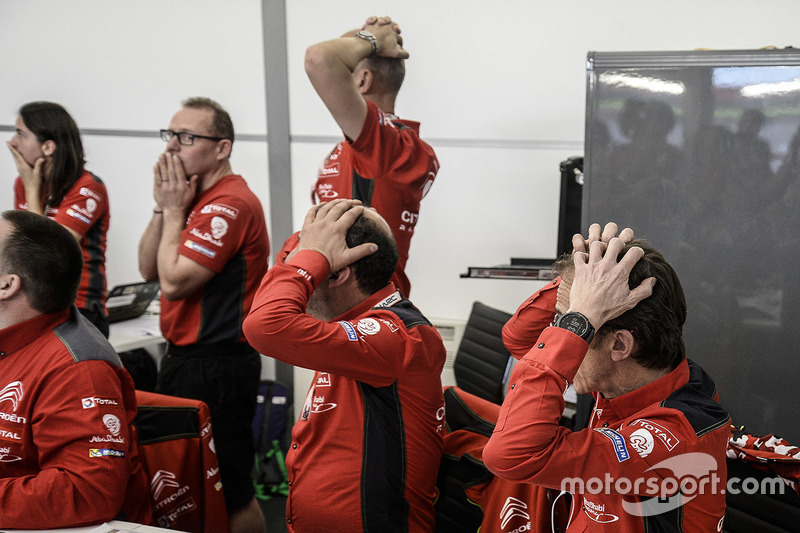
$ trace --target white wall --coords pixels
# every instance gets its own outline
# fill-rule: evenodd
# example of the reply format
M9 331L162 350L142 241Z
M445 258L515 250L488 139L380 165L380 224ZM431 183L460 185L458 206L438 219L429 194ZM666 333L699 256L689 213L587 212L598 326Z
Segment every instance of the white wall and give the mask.
M167 125L185 97L200 95L218 99L231 114L237 133L265 134L265 104L260 2L219 2L183 0L140 0L136 2L81 0L66 2L43 0L24 1L0 0L0 124L13 125L20 105L38 99L55 101L65 106L82 129L118 130L122 132L156 132ZM110 195L111 215L107 255L107 274L109 285L140 279L136 261L136 247L152 211L152 166L165 144L160 139L98 135L83 135L88 168L104 179ZM268 211L267 155L265 142L236 142L233 149L232 168L246 177ZM0 156L0 210L13 207L12 182L17 173L9 153Z
M512 312L541 282L461 279L468 266L487 266L507 262L510 257L547 257L555 254L558 205L559 162L570 155L582 155L586 53L591 50L734 49L794 45L800 3L793 0L752 2L711 0L663 3L622 0L459 1L293 0L286 2L291 134L298 140L292 144L292 175L278 179L292 179L295 226L303 218L316 168L331 145L306 140L308 136L340 135L306 78L302 66L305 47L359 25L369 14L390 14L401 24L409 52L407 81L398 102L398 114L422 121L422 134L436 149L443 166L436 183L425 200L408 267L414 302L429 316L465 319L474 299ZM19 105L40 98L64 103L83 129L154 131L165 126L183 98L196 94L217 99L229 109L238 133L266 135L260 1L183 0L126 2L106 0L0 0L0 125L13 125ZM105 179L111 195L112 216L108 255L109 284L138 279L134 251L151 209L151 166L163 145L158 139L86 135L88 167ZM265 142L237 142L234 148L233 169L245 175L268 210L269 192ZM11 208L11 186L15 171L10 156L0 156L0 208Z

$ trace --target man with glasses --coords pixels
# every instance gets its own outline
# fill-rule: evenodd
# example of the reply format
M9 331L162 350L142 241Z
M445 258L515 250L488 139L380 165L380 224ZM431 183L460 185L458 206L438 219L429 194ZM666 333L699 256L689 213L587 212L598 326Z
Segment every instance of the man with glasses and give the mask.
M240 325L250 308L256 290L268 266L269 242L262 205L241 176L233 174L229 160L234 139L233 125L227 112L217 103L207 98L189 98L173 117L167 130L161 130L161 137L168 145L154 166L153 190L156 207L139 245L139 270L145 280L159 280L161 289L161 331L168 344L158 377L157 393L203 400L210 409L219 464L232 532L264 532L264 520L256 500L250 476L253 466L254 451L251 428L260 376L260 355L247 344Z

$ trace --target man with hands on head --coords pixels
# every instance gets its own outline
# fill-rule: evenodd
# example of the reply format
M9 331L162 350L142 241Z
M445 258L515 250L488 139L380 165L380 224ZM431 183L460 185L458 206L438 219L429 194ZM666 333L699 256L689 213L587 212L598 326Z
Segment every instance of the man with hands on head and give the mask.
M724 483L726 479L725 451L730 431L728 414L717 402L716 388L709 375L686 357L681 330L686 317L685 297L676 273L660 253L625 228L617 238L617 226L609 224L601 234L599 225L592 225L588 241L577 234L573 240L574 252L555 264L561 277L532 297L522 314L539 334L532 347L515 367L495 430L483 452L484 462L497 476L575 493L568 531L721 531L725 506ZM564 408L563 391L571 382L578 393L593 393L596 402L588 428L576 433L558 425ZM683 484L688 473L697 483L692 486ZM555 314L559 313L551 326L541 326Z
M204 401L210 410L219 465L232 532L263 532L264 520L255 498L250 476L253 466L254 449L251 427L260 375L260 355L246 343L241 327L259 283L268 266L269 242L262 205L241 176L233 174L229 160L234 139L233 125L227 112L217 103L207 98L189 98L173 117L167 130L161 130L161 137L168 145L155 164L153 188L156 205L139 245L139 269L145 280L159 280L161 291L161 331L168 344L159 372L156 392Z
M323 202L339 198L360 199L365 206L374 207L389 224L398 247L399 261L392 280L406 298L410 292L410 283L405 273L411 239L419 216L421 201L432 185L440 166L433 149L419 138L420 123L399 118L395 113L395 102L405 75L405 59L410 56L404 48L400 27L389 17L372 17L358 30L350 31L338 38L308 46L305 57L305 70L312 84L345 136L322 162L312 194L312 203Z
M243 326L249 342L266 356L316 371L306 400L292 432L292 444L286 458L290 487L287 502L288 531L316 533L347 531L396 531L433 532L435 485L442 449L444 406L440 376L447 352L437 331L410 301L402 297L390 279L397 263L397 250L389 227L376 210L364 207L358 200L337 200L312 207L306 215L297 246L266 274Z

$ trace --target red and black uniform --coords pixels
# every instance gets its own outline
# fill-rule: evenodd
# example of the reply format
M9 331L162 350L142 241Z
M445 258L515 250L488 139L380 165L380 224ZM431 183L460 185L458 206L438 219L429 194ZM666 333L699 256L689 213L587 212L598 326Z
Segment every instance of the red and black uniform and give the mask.
M138 486L131 496L145 505L138 514L129 514L129 519L145 523L150 521L146 479L140 465L136 442L131 425L136 412L134 385L108 341L74 309L41 315L0 331L0 528L44 529L96 524L113 519L122 509L127 487Z
M288 528L294 532L389 531L433 532L435 520L433 505L437 470L441 458L444 410L440 375L447 354L437 330L391 283L331 323L320 321L305 313L307 301L319 282L329 274L328 261L315 251L301 251L287 263L279 262L266 274L244 327L249 342L262 353L291 364L317 370L308 397L292 433L292 445L287 456L290 490L287 502Z
M340 198L361 200L364 205L374 207L388 223L396 240L399 254L398 266L392 280L404 296L409 297L410 283L404 271L409 254L410 243L419 214L421 201L431 187L439 169L439 164L433 149L419 138L420 123L401 119L383 112L373 102L367 101L367 116L358 138L353 142L342 140L325 159L320 169L312 195L313 203L329 201Z
M254 449L251 426L254 415L261 363L259 355L247 343L242 332L242 323L250 308L256 290L268 266L269 240L262 205L240 175L227 175L209 189L198 194L190 209L185 228L182 232L178 253L216 272L214 277L192 294L181 300L169 301L161 297L161 332L169 344L159 371L156 393L200 400L208 404L214 428L216 447L228 511L235 511L253 499L254 491L250 476L253 466Z
M107 313L105 305L107 294L105 270L106 235L109 227L110 211L106 187L101 179L88 171L83 173L57 206L49 206L45 215L82 236L80 243L83 254L83 271L75 304L81 310L96 310L106 317ZM27 202L22 181L18 176L15 182L14 188L16 209L27 210Z
M178 253L217 273L206 285L184 299L170 301L161 296L161 314L160 321L162 336L173 345L210 344L225 342L244 342L241 325L251 305L256 290L267 268L270 249L266 224L261 203L240 175L225 176L211 188L199 194L191 206L185 227L181 234L181 242Z
M559 327L546 327L532 348L515 367L496 427L483 455L484 463L499 476L575 493L569 531L643 532L648 531L720 531L725 509L725 484L727 477L725 452L730 430L730 417L717 402L715 384L698 365L685 360L666 376L624 395L609 399L595 392L596 402L589 427L576 433L558 425L564 406L563 391L572 381L588 349L587 343L577 335ZM552 319L552 309L542 304L542 316L534 322L541 324ZM557 285L548 285L542 292L551 294ZM531 302L543 297L540 292Z

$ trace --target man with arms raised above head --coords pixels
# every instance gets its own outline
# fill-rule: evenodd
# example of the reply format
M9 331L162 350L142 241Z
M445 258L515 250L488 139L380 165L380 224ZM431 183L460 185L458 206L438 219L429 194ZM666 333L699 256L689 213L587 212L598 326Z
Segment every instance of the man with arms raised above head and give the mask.
M399 26L388 17L370 17L359 31L353 30L340 37L310 46L306 51L305 68L310 81L342 131L345 137L326 158L321 167L312 195L313 202L345 198L360 199L365 206L374 207L389 224L397 244L399 259L393 281L403 296L409 297L410 283L405 273L410 244L420 211L420 202L432 185L440 166L433 149L419 138L420 123L399 118L395 113L395 102L405 75L405 60L409 53L404 49Z

